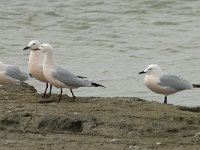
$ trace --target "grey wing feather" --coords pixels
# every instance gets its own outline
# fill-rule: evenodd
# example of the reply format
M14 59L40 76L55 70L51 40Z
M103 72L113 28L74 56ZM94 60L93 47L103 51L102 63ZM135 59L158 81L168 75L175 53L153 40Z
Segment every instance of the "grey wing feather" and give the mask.
M65 84L66 86L71 87L72 87L76 88L81 87L91 86L91 82L90 81L79 78L68 71L58 66L57 67L56 65L55 70L53 73L53 77L58 80Z
M158 83L159 85L169 87L178 91L186 90L187 89L191 89L193 87L191 83L190 83L186 80L179 78L178 76L165 74L166 75L162 75L160 79L160 82Z
M26 73L22 71L20 71L20 69L18 67L14 66L6 66L6 73L5 71L6 75L18 80L23 81L27 80L29 77L28 73Z

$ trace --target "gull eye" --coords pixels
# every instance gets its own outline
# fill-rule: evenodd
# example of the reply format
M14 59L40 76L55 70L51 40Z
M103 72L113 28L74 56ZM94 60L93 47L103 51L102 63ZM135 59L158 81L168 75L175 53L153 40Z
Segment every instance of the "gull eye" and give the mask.
M33 45L36 45L34 42Z

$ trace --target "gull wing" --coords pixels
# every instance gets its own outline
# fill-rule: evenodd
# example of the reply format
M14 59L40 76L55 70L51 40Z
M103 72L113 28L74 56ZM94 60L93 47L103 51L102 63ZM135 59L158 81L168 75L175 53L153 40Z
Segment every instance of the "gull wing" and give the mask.
M191 89L193 87L191 83L190 83L186 80L182 79L177 76L173 75L172 75L165 74L160 77L160 82L158 84L161 86L168 87L174 89L178 91L186 90L187 89Z
M55 68L53 72L52 71L53 78L61 82L67 86L70 87L76 88L80 87L84 87L91 86L91 82L87 80L85 80L76 76L70 72L65 69L60 67L61 66L55 66Z
M6 65L5 70L5 74L10 77L11 77L17 80L24 81L28 79L29 77L30 76L26 73L22 71L20 71L20 69L18 67L9 65Z

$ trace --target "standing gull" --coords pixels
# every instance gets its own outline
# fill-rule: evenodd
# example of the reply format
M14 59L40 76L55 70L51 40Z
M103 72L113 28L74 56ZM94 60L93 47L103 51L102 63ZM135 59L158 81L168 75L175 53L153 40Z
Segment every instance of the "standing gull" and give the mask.
M163 73L161 69L158 65L154 64L150 64L145 70L140 72L139 74L146 74L144 80L145 85L151 90L156 93L161 94L165 96L164 99L164 103L167 104L167 96L175 93L181 91L194 88L199 88L199 85L189 83L187 80L182 79L175 75L171 75Z
M42 82L46 83L46 87L44 93L42 97L46 98L51 96L52 85L50 83L50 90L48 95L46 94L48 87L48 82L45 77L43 73L43 66L42 62L43 63L40 57L41 54L39 50L38 52L39 49L38 49L40 45L41 45L39 41L35 40L34 40L30 42L27 47L26 46L23 50L31 49L31 50L28 63L28 68L31 76Z
M90 86L97 87L103 87L105 86L95 83L91 82L87 80L82 77L73 75L72 73L57 65L53 57L53 53L52 51L53 49L51 45L46 43L40 46L39 49L43 50L44 54L44 56L43 71L44 75L48 81L50 83L54 86L61 89L59 99L60 102L62 95L62 88L69 88L73 96L73 99L75 99L75 97L72 91L72 89L78 88L81 87L92 87Z
M28 73L26 73L22 71L17 67L12 65L4 64L0 61L0 84L3 85L12 85L18 82L22 82L27 80L29 77Z

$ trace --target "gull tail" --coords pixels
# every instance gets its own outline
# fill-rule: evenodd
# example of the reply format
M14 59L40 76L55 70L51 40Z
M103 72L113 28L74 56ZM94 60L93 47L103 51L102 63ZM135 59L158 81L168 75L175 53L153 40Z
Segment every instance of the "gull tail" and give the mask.
M200 84L192 84L194 88L200 88Z
M97 87L101 87L105 88L105 86L95 83L94 84L92 81L91 86Z

